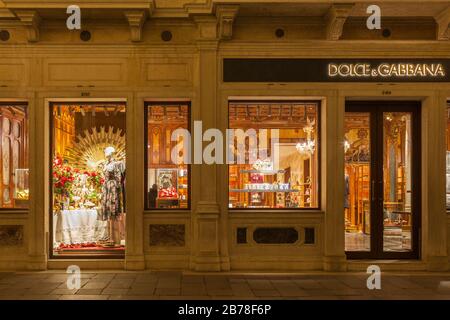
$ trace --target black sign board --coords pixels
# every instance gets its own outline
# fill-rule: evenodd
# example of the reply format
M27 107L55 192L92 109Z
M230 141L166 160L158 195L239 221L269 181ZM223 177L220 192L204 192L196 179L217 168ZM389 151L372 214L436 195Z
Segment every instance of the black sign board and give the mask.
M223 82L229 82L450 82L450 59L242 59L226 58L223 62Z

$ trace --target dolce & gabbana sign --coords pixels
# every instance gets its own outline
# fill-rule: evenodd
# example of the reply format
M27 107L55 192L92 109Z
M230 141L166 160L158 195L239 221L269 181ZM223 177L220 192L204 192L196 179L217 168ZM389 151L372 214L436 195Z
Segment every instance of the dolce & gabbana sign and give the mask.
M450 59L230 59L223 60L223 82L450 82Z
M381 63L373 67L370 63L328 63L328 76L333 77L384 77L382 78L389 77L391 78L396 77L418 77L445 78L446 75L444 66L440 63Z

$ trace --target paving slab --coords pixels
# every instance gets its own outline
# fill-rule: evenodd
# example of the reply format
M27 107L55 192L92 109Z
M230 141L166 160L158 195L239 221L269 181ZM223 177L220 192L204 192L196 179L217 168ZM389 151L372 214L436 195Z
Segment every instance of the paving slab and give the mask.
M185 300L194 299L223 299L228 300L265 299L310 299L319 300L324 299L347 300L384 299L407 300L450 300L450 273L438 274L429 273L413 274L392 274L382 275L381 290L369 290L366 285L367 275L360 273L346 273L334 274L330 273L292 274L227 274L183 273L178 271L144 272L118 272L102 271L82 274L81 289L67 289L67 274L60 271L37 272L0 273L0 300L23 299L39 300L70 299L84 300L91 299L136 300L175 299Z

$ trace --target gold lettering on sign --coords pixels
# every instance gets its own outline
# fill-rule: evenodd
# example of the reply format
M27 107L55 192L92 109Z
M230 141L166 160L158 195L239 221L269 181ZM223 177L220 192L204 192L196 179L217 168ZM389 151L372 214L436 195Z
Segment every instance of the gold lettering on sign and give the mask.
M434 78L447 76L443 65L438 63L434 64L419 63L415 64L409 63L382 63L375 67L373 67L369 64L365 63L330 63L328 66L328 76L331 77L388 77L429 77Z

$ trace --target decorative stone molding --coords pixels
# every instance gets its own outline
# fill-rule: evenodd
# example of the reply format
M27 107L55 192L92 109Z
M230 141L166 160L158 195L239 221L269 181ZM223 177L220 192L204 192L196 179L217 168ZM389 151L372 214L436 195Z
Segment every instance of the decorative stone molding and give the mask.
M19 246L23 245L24 226L22 225L0 225L0 246Z
M4 18L7 19L15 18L15 16L10 10L3 8L0 7L0 19Z
M40 17L36 11L15 11L16 16L19 18L23 25L25 25L27 29L27 37L29 42L35 42L39 41L39 26L41 21Z
M9 19L11 18L15 18L15 16L10 10L6 8L6 6L2 0L0 0L0 19L4 18Z
M138 42L142 41L142 29L144 25L147 18L147 12L145 11L125 11L124 14L128 21L130 27L131 41L134 42Z
M443 11L436 16L435 15L435 20L437 24L436 36L437 40L450 40L450 7L449 7Z
M198 33L198 40L206 41L217 40L218 38L218 34L217 21L216 17L207 15L207 16L200 15L198 16L193 16L193 19L197 25Z
M338 40L341 38L344 24L346 20L349 15L352 8L353 8L354 4L333 4L325 16L326 23L326 40Z
M149 232L150 236L149 243L150 246L181 247L185 246L186 241L185 228L185 224L149 224Z
M228 40L232 38L233 25L234 21L239 9L239 6L231 5L224 5L216 7L216 16L218 20L219 27L218 35L220 39Z

